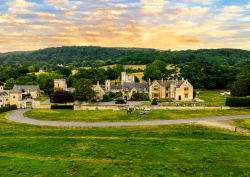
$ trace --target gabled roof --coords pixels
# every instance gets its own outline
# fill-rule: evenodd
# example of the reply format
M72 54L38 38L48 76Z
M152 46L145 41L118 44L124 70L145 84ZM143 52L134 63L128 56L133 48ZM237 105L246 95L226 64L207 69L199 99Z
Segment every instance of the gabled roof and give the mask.
M5 92L0 92L0 96L7 96L9 95Z
M176 88L180 88L180 86L186 81L181 80L175 81L177 80L163 80L163 84L161 81L162 80L155 80L162 86L167 88L171 88L170 87L171 82L174 82L176 86Z
M9 91L11 92L9 93L19 93L28 92L29 89L29 92L36 92L39 87L38 85L14 85L13 89Z
M111 89L112 90L122 90L122 84L112 84L110 85Z
M140 87L140 91L149 91L149 84L148 82L140 83L132 83L124 82L122 86L122 90L124 91L128 91L126 89L127 87L129 92L130 91L134 88L135 88L138 92ZM146 90L143 89L146 88Z

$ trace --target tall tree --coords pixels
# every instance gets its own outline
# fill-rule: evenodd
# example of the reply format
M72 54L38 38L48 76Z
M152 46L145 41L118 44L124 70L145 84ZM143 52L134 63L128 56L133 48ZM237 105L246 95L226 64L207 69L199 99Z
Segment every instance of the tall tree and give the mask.
M93 85L91 81L92 80L87 79L83 79L83 78L79 80L78 80L76 84L74 85L75 91L73 93L74 100L82 101L80 102L86 101L90 102L91 98L95 97L97 93L93 90Z

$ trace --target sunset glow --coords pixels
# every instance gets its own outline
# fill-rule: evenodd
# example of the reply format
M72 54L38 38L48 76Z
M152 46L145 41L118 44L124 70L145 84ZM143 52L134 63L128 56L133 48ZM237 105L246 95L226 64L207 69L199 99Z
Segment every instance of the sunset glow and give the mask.
M70 46L74 45L81 46L128 47L153 48L163 50L179 50L209 48L236 48L249 50L250 44L250 39L249 35L250 31L250 1L240 0L236 1L230 0L124 0L0 0L0 52L36 50L49 47Z

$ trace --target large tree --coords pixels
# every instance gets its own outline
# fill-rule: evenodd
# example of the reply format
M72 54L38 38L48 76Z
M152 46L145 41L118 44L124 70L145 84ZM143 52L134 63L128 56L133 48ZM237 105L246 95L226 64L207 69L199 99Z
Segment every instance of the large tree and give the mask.
M50 94L54 91L54 79L62 79L62 76L55 73L51 73L47 74L45 73L43 73L39 75L37 79L37 82L39 86L45 93Z
M74 86L75 90L73 94L74 100L77 100L82 102L84 101L88 101L88 103L91 99L91 98L95 97L97 93L93 90L93 85L91 81L92 80L81 78L83 79L78 80Z
M49 96L51 102L54 103L63 103L61 104L65 103L72 102L74 101L73 96L73 94L71 92L65 91L61 89L58 89L58 90L54 92L50 95Z

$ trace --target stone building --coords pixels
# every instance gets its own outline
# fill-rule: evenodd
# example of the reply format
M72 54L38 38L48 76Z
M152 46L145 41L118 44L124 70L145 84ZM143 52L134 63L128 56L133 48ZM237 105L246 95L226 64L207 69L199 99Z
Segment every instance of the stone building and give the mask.
M102 100L103 99L103 95L110 92L121 92L124 99L127 100L131 99L133 94L138 92L141 93L147 94L150 100L152 100L155 98L170 98L174 100L189 101L193 100L193 86L187 81L189 80L184 80L184 78L181 80L155 80L151 82L151 79L147 82L141 83L135 83L134 80L134 76L132 75L127 75L126 72L122 72L121 75L121 84L112 84L109 79L105 81L105 85L100 85L99 82L94 87L94 89L97 93L96 99L98 100Z
M16 104L18 108L25 108L26 106L26 102L28 101L24 101L22 98L22 95L25 94L31 94L31 97L34 98L40 97L43 92L44 91L41 91L38 85L14 85L13 89L11 90L3 90L3 88L0 88L0 107L7 106L5 105L10 104L11 105Z
M68 89L67 84L65 79L55 79L54 82L54 88L57 89L55 88L61 89L67 91L73 92L75 89L73 88L69 88Z

